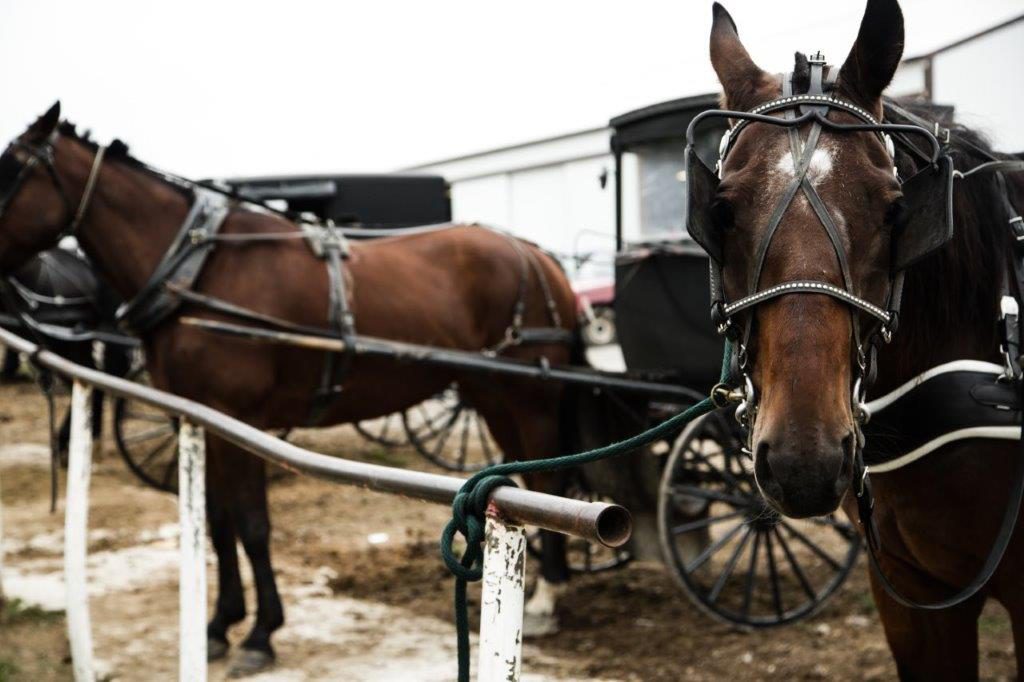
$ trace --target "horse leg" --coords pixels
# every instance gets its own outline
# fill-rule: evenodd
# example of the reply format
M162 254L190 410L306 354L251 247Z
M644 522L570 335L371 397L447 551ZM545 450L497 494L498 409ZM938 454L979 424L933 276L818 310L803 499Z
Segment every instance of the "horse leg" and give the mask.
M965 681L978 679L979 669L977 621L986 600L986 595L978 595L958 606L938 611L906 608L896 602L882 589L872 571L871 580L874 595L889 646L895 661L899 678L905 681ZM906 577L896 576L896 585L907 584L914 579L914 574L902 573Z
M218 592L214 614L208 624L207 630L208 642L208 660L212 661L222 658L227 654L229 647L227 631L230 626L244 619L246 612L243 587L239 569L236 547L236 537L228 506L219 495L208 494L206 504L211 540L218 558Z
M261 460L238 449L241 459L236 460L234 505L233 516L236 530L251 564L257 591L257 616L253 627L241 646L242 650L233 662L229 674L232 678L251 675L266 669L273 664L275 656L270 640L274 631L284 624L283 608L277 588L271 561L270 546L270 523L266 491L266 466Z
M541 545L541 568L534 591L524 607L523 637L537 637L556 633L560 627L557 612L557 600L565 592L570 575L567 558L567 538L563 534L543 530L539 532ZM562 454L560 450L559 423L557 417L558 407L556 402L552 410L541 413L535 412L518 419L520 438L523 448L520 458L530 459ZM566 472L551 472L525 475L528 489L555 495L565 494L567 477Z
M246 612L243 587L239 567L236 546L236 538L229 500L231 493L229 486L230 470L220 455L221 440L211 437L206 439L210 459L207 468L207 486L206 507L211 540L218 559L218 594L213 615L208 624L208 660L216 660L226 656L229 647L226 631L230 626L244 619Z

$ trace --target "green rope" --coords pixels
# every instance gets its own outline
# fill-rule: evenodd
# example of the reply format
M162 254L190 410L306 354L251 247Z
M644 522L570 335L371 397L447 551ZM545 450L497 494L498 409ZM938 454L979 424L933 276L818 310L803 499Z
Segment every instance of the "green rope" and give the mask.
M515 474L558 471L621 455L676 433L694 420L714 410L716 406L710 398L706 398L682 412L643 432L624 440L584 452L545 459L504 463L490 466L467 479L453 500L452 517L442 532L440 546L442 558L449 571L456 577L454 603L458 653L458 682L469 682L470 669L469 625L466 593L468 583L482 580L485 513L491 493L499 486L516 485L508 476ZM731 344L726 343L720 382L728 381L731 356ZM456 556L452 546L457 532L465 538L467 547L461 557Z

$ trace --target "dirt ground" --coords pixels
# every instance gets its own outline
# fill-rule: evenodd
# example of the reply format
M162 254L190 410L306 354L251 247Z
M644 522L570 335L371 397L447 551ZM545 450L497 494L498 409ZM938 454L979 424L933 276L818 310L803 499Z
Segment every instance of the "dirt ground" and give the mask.
M272 484L273 550L288 623L275 637L279 665L259 680L448 680L454 678L454 635L451 610L452 582L439 560L436 539L447 516L445 509L287 475ZM524 680L892 679L895 673L867 587L866 569L862 566L818 616L787 628L744 634L712 621L692 607L663 566L631 564L626 568L574 580L561 604L563 633L527 643L524 656ZM102 455L94 466L90 515L90 593L95 649L103 677L120 680L161 680L177 678L177 591L176 504L174 498L143 487L131 477L107 437ZM50 515L44 407L33 385L0 386L0 490L3 502L6 605L0 615L0 680L71 680L64 616L61 570L62 514ZM349 427L295 433L291 441L314 450L392 465L428 469L428 465L410 450L385 450L365 443ZM1010 627L1005 613L992 604L980 622L983 678L1011 679L1015 673ZM211 665L211 679L223 678L225 665ZM208 574L214 595L216 576L211 554ZM232 631L235 642L245 636L246 624Z

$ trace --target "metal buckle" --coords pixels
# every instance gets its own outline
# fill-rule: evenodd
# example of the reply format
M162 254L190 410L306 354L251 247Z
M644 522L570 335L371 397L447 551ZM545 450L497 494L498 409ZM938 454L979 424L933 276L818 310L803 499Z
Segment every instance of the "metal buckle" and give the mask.
M1008 224L1009 224L1017 242L1024 242L1024 217L1018 215L1008 220Z
M858 489L856 494L857 498L862 498L865 492L867 478L869 474L870 466L865 465L861 474L859 482Z
M1005 373L1002 377L1006 380L1011 380L1017 377L1019 370L1014 354L1018 351L1015 347L1019 345L1018 330L1019 303L1013 296L1003 295L1000 301L1000 315L1002 339L1000 345L1000 350L1003 356Z
M826 65L827 62L823 54L819 50L816 53L808 58L808 63L812 65Z

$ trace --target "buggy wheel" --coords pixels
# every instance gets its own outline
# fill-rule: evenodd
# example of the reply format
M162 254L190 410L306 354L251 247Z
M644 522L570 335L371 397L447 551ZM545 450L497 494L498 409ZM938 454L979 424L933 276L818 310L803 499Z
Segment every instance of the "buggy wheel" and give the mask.
M491 435L485 421L478 412L462 400L457 384L453 384L432 398L402 413L403 424L410 443L423 456L444 469L461 472L472 472L502 461L503 454Z
M355 430L367 441L386 447L400 447L408 444L409 440L404 427L402 415L398 412L376 419L352 423Z
M119 452L130 470L147 485L166 492L178 493L178 438L179 420L144 404L123 398L117 398L114 403L114 437ZM146 375L141 367L129 373L129 378L140 383L149 384Z
M615 569L623 566L632 560L631 553L623 548L611 548L579 538L569 537L566 542L567 554L567 561L570 572L577 574L594 573ZM571 473L571 479L563 492L564 497L591 502L613 502L608 498L591 491L580 471L576 470ZM534 529L527 536L527 549L534 558L541 559L541 547L539 531Z
M751 458L745 453L743 434L732 413L718 411L690 424L676 441L664 470L659 493L659 533L666 562L674 570L681 586L695 604L716 619L741 628L765 628L791 623L816 613L845 580L856 563L861 538L852 524L836 515L800 520L782 517L764 501L754 481Z

